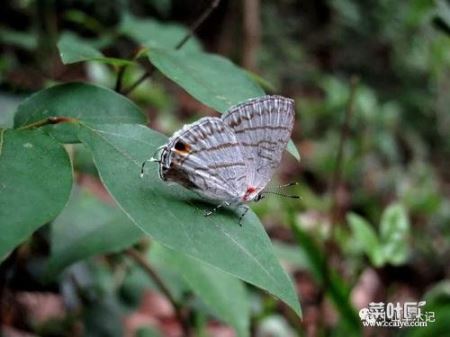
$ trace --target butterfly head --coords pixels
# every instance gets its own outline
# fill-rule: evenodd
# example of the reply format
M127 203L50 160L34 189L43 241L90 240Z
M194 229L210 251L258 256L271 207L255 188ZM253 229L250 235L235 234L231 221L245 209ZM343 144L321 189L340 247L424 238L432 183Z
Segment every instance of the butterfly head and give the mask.
M160 164L160 171L161 169L161 165L163 158L163 154L166 147L166 145L164 145L157 148L157 149L151 157L143 162L141 168L141 175L140 173L141 178L143 177L144 173L144 168L146 163L149 162L156 162Z
M174 174L178 175L182 173L180 170L174 170L173 164L180 165L185 158L191 153L192 149L191 145L177 137L161 148L160 157L160 169L159 174L161 179L165 181L168 179L169 170L173 170L172 175Z

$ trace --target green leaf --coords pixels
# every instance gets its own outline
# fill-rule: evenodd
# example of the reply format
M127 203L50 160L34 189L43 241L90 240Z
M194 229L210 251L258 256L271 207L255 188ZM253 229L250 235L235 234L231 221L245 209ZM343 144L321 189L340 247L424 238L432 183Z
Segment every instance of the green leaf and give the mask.
M148 54L150 61L165 75L183 88L194 97L204 104L211 107L220 112L225 112L232 106L242 102L248 99L264 95L264 91L254 82L250 79L246 73L227 59L220 56L201 52L187 52L171 50L151 49Z
M184 27L174 23L162 23L152 19L140 19L128 14L123 16L119 31L123 34L128 36L151 50L154 48L174 49L181 40L188 34L188 30ZM197 51L201 50L201 46L197 39L192 36L187 43L181 48L184 50Z
M238 224L239 213L224 210L211 217L204 217L203 211L213 206L199 201L197 195L177 185L167 185L158 177L158 167L149 165L144 179L140 179L139 174L141 163L152 155L159 146L166 142L167 138L145 127L137 125L101 125L93 127L82 125L78 137L91 151L103 183L122 209L135 224L157 241L170 248L196 258L268 291L281 299L291 306L296 313L300 315L300 308L295 290L291 281L281 267L273 252L270 241L257 217L251 212L246 216L242 228Z
M38 44L37 35L31 32L25 32L6 29L3 26L0 30L0 41L4 44L12 45L28 50L33 50L37 48Z
M274 92L278 91L277 90L274 85L273 85L267 80L261 76L260 75L248 70L246 70L247 75L255 82L265 91Z
M46 274L48 278L52 278L66 267L75 262L89 257L106 253L117 252L122 250L130 246L139 240L144 234L139 230L120 209L101 201L86 190L80 190L76 189L72 194L70 201L64 210L52 223L51 238L51 255L48 264Z
M102 53L87 43L84 39L80 38L75 35L71 33L66 32L61 36L59 41L57 45L60 53L61 58L64 64L69 64L92 59L101 58L104 56Z
M450 6L447 1L443 0L437 0L436 3L436 14L449 29L450 27Z
M102 336L115 337L123 337L125 333L124 329L123 318L126 314L114 293L108 290L108 293L100 294L94 301L83 303L83 310L80 311L80 318L82 318L83 330L84 331L83 336L90 337ZM93 294L93 288L81 289L86 292L90 291ZM115 282L112 280L107 280L111 283Z
M305 231L301 229L295 224L291 222L291 229L295 236L297 242L301 250L300 251L305 253L307 260L307 264L308 268L315 279L319 282L324 283L324 277L325 258L317 244L314 239L309 236Z
M133 62L128 60L116 58L107 57L103 55L100 51L95 48L89 40L81 38L71 33L67 32L63 33L57 45L58 47L61 59L64 64L69 64L86 61L97 61L117 66L134 64Z
M182 275L186 282L191 288L217 315L220 318L235 328L238 336L243 337L249 336L250 307L244 285L241 281L230 275L203 263L193 258L170 249L166 248L161 245L153 245L151 252L151 257L156 258L162 261L176 272Z
M220 56L201 52L186 52L170 50L151 49L148 55L151 62L165 75L183 88L194 97L204 104L211 107L220 112L225 112L233 106L251 98L262 96L266 93L253 81L249 77L245 71L235 65L227 59ZM300 160L300 155L291 140L288 144L287 150L298 160Z
M14 130L0 130L0 261L6 253L28 238L35 230L58 215L61 210L65 205L69 197L72 185L72 171L69 158L63 147L41 130L24 131Z
M446 337L450 328L450 320L448 319L450 316L450 281L447 279L431 285L430 291L429 289L423 298L426 302L425 306L421 308L422 316L426 321L426 317L434 316L434 321L428 321L427 327L420 326L408 328L404 337L428 337L426 336Z
M300 154L296 146L292 140L290 139L287 145L287 146L286 150L296 159L300 162L301 158Z
M98 176L98 173L94 163L93 162L92 157L88 149L82 144L72 144L71 149L72 159L74 171L78 173L87 174L96 177Z
M347 214L347 220L352 231L354 239L354 244L359 246L360 249L365 252L375 266L379 267L383 265L385 261L382 253L380 244L377 235L375 231L372 227L365 219L358 215L353 213Z
M272 241L273 246L276 256L283 262L293 266L297 269L310 269L309 260L307 256L303 250L299 246L287 244L282 241Z
M13 124L14 116L18 106L23 99L23 97L4 93L0 93L0 128L12 128Z
M73 118L82 122L92 122L97 124L110 123L146 123L145 117L138 107L131 101L109 89L89 84L77 83L69 83L55 86L38 92L27 99L20 105L16 114L14 122L15 127L25 127L53 116L60 116ZM78 123L62 123L60 124L46 126L42 128L61 141L66 143L73 142L78 142L76 135Z
M136 337L161 337L161 334L157 331L149 327L142 327L138 329L137 330L135 336Z
M385 260L394 265L399 265L404 263L408 259L409 249L408 240L410 229L410 223L406 211L402 205L397 203L391 205L383 212L380 224L380 240L381 246Z

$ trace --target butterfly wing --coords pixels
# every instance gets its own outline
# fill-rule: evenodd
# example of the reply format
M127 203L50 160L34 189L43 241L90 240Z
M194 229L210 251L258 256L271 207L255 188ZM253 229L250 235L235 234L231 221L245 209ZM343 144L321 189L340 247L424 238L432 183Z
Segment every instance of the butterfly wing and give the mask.
M263 96L265 97L255 98L231 108L227 113L222 116L223 121L234 131L237 139L241 143L243 157L249 168L248 184L262 190L270 180L275 169L279 166L283 152L290 138L294 122L294 100L278 96Z
M195 123L185 126L170 138L161 155L160 175L163 180L176 182L211 199L231 202L239 199L246 179L247 168L242 155L240 145L234 132L220 118L205 117Z

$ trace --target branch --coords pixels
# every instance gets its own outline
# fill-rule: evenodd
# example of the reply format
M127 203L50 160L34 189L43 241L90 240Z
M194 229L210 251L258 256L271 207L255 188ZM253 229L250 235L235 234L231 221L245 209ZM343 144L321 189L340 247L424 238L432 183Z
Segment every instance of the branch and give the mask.
M137 263L148 275L155 283L161 291L171 303L174 309L176 317L180 324L183 330L183 335L187 337L191 335L191 331L190 326L186 319L181 306L177 302L163 281L158 274L143 256L139 252L134 249L130 249L126 251L126 255L127 255Z
M210 4L205 9L194 23L190 26L189 30L183 38L179 41L175 47L175 50L180 50L189 40L195 32L211 13L219 4L221 0L211 0ZM124 95L128 95L138 86L148 78L153 75L156 69L152 64L152 68L145 73L134 83L128 88L124 91Z
M261 33L260 12L260 0L243 0L243 30L244 34L242 44L242 63L243 67L252 71L256 71L257 63L257 54L260 44Z

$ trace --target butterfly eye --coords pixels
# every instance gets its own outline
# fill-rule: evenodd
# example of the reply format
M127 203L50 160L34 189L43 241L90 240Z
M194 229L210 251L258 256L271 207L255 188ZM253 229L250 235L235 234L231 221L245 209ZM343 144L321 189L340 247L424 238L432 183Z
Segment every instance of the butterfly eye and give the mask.
M178 152L185 153L189 153L190 151L190 146L187 144L181 141L179 141L174 145L174 149Z

